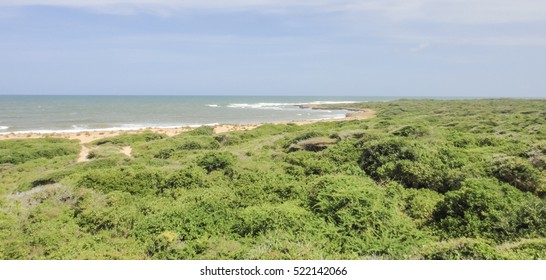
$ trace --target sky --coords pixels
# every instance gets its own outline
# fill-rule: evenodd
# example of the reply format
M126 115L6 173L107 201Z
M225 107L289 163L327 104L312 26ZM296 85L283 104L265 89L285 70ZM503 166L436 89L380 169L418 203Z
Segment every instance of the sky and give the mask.
M308 95L496 97L546 97L546 1L542 0L307 0L199 0L0 0L0 94L186 95Z

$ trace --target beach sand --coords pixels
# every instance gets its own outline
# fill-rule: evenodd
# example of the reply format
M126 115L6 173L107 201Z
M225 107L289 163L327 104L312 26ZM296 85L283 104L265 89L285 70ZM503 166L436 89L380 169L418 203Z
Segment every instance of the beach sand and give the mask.
M91 150L85 144L89 143L96 140L106 138L117 136L123 134L136 134L141 133L147 130L157 133L165 134L168 136L172 136L195 129L191 127L178 127L174 128L150 128L135 130L89 131L75 132L41 133L12 133L0 135L0 140L17 139L55 138L61 138L74 140L78 140L81 145L81 150L77 162L81 162L88 161L87 156ZM350 120L361 120L375 117L376 112L369 109L347 109L352 111L346 114L345 118L333 119L327 119L311 121L280 122L272 124L285 124L289 123L297 125L303 125L318 122L326 122ZM252 130L266 123L259 123L257 124L223 124L214 126L213 131L217 134L236 131ZM131 147L124 147L119 151L131 157Z

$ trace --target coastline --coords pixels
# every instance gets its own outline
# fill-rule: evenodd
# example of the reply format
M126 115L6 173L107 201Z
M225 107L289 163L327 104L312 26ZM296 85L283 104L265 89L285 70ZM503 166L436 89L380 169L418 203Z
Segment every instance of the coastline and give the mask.
M184 126L179 127L157 128L152 127L133 130L96 130L71 132L67 131L47 133L35 133L15 132L4 134L0 134L0 140L23 139L58 138L77 140L82 144L89 143L96 140L126 134L137 134L149 131L165 134L170 137L195 129L197 127ZM370 109L361 109L349 108L350 112L346 114L344 118L338 118L288 122L274 122L250 124L220 124L212 126L216 134L237 131L251 130L266 124L287 124L304 125L319 122L326 122L350 120L361 120L375 117L376 112ZM319 110L322 108L317 108L311 105L307 108Z

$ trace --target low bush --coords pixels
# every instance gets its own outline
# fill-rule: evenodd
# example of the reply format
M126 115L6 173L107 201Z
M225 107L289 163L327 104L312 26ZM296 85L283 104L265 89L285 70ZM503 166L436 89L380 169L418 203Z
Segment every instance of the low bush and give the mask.
M211 150L218 149L220 145L219 144L214 138L210 137L205 137L202 136L198 137L192 137L191 139L183 141L178 147L177 149L184 150Z
M202 125L204 126L200 126L182 134L179 135L181 136L212 136L214 133L214 128L211 126L210 126Z
M47 138L43 139L10 140L0 141L0 164L20 164L32 160L40 158L51 159L55 157L62 156L72 155L75 157L79 152L80 148L77 142L73 140L69 140L52 138Z
M327 134L323 132L317 131L309 131L291 138L287 139L283 145L283 148L287 149L290 148L290 145L296 144L300 141L307 140L312 138L321 137L327 136Z
M209 152L200 158L197 162L197 164L205 169L209 173L215 170L223 170L228 168L232 166L235 162L235 156L228 152Z
M385 192L370 179L361 177L336 175L324 177L312 188L309 198L309 206L315 214L338 227L341 235L340 245L341 251L356 252L361 255L388 255L392 257L401 257L409 253L412 247L422 242L424 235L418 231L410 219L397 209L397 202L387 198Z
M244 209L238 214L238 220L235 225L235 231L242 236L256 236L260 234L263 234L271 230L275 230L288 231L297 233L303 229L306 220L310 219L311 213L304 209L292 203L287 203L280 205L265 204L256 206L251 206Z
M292 165L288 167L287 171L294 175L301 175L298 173L303 173L303 175L323 175L331 173L333 171L334 167L333 163L326 159L324 159L311 152L305 151L301 151L288 154L284 159L284 161Z
M206 172L202 168L198 167L189 167L172 173L165 179L165 183L162 186L161 190L168 189L186 188L188 189L197 188L201 188L206 186L205 180Z
M456 239L443 242L433 243L422 249L418 257L418 258L426 260L501 260L505 258L490 245L479 239L473 239L463 238L461 239Z
M544 179L540 171L536 169L527 161L521 158L505 156L506 157L499 157L493 160L490 171L492 175L500 180L509 184L523 191L535 193L539 190L544 183Z
M140 133L134 134L130 134L126 133L116 136L97 140L92 142L92 144L97 145L103 145L109 143L117 145L130 145L135 143L144 142L150 142L167 138L167 135L163 134L155 133L149 130L147 130Z
M409 188L424 188L444 193L450 190L457 189L466 176L472 173L462 172L463 164L452 165L456 161L466 162L465 158L457 158L459 155L455 153L445 154L445 150L439 149L431 145L425 145L421 142L412 141L394 138L388 138L381 140L374 140L363 144L362 151L359 161L361 168L371 177L379 181L397 181Z
M424 126L418 125L409 125L401 128L393 132L393 135L405 137L422 137L428 135L429 133L428 129Z
M506 255L509 259L524 260L542 260L546 259L546 239L542 238L536 239L525 239L517 242L505 244L499 246L502 253Z
M110 169L106 170L100 169L92 170L85 173L81 176L78 182L78 186L86 187L99 190L107 193L113 191L123 191L135 194L149 194L154 193L164 188L164 174L162 170L151 168L147 168L122 167L115 169Z
M227 146L236 145L242 143L243 141L240 135L239 134L227 133L223 133L225 134L221 134L214 136L214 139L221 144Z
M501 183L493 179L472 179L464 182L460 190L446 193L444 200L439 203L434 213L434 221L446 236L453 237L487 238L499 241L525 237L532 233L540 233L545 232L546 214L546 208L543 201L532 195L523 193L509 185Z

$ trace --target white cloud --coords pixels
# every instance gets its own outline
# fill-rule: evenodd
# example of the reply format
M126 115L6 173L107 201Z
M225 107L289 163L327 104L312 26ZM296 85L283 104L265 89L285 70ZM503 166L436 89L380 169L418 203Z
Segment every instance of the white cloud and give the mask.
M305 11L297 8L325 12L332 12L363 13L363 15L373 15L396 21L414 21L458 23L462 24L489 23L532 22L546 20L546 1L542 0L437 0L232 0L228 1L208 0L82 0L0 0L0 6L18 6L41 5L63 6L81 8L86 8L105 13L151 13L163 15L173 14L186 9L257 9L265 12L274 11L280 12Z
M225 1L203 0L198 1L192 0L90 0L86 1L66 0L0 0L0 6L29 6L33 5L62 6L72 7L93 8L119 7L123 6L128 7L133 7L136 9L154 9L158 8L171 9L228 9L232 8L236 9L270 7L316 6L327 4L331 4L331 0L314 1L304 0L295 0L291 1L283 0L235 0Z
M476 0L472 1L464 0L372 0L370 1L349 1L346 6L339 9L358 11L375 12L394 21L406 21L410 20L432 22L443 22L464 24L489 23L529 22L536 21L546 21L546 1L542 0Z
M421 52L429 48L430 46L430 44L428 43L423 43L415 47L410 49L409 51L413 53L416 53Z
M409 44L419 44L415 47L408 50L411 52L419 52L428 49L431 45L438 46L462 46L466 45L473 46L492 46L515 47L546 47L546 38L538 36L525 35L497 36L488 35L480 36L462 36L458 35L450 36L420 35L411 36L403 35L395 35L390 37L392 39ZM428 43L418 43L425 41Z
M91 10L95 12L122 15L143 14L152 14L160 16L167 16L183 13L188 13L194 10L236 11L245 10L261 13L332 13L349 15L350 20L345 22L338 35L345 33L359 37L362 33L361 26L369 26L362 23L371 18L380 22L372 29L379 27L381 31L378 36L388 38L411 45L407 50L411 52L423 52L432 46L463 45L490 46L521 46L542 47L546 46L545 29L535 28L527 31L525 26L546 27L546 0L374 0L231 0L227 1L215 0L43 0L0 0L0 19L13 15L16 7L39 5L67 7ZM473 33L474 25L501 24L515 24L520 23L506 33L502 28L492 32L492 26L481 32ZM441 24L463 25L463 27L454 33ZM232 38L221 38L222 43L237 41ZM198 38L208 43L212 38ZM422 29L420 23L426 24L426 28Z

